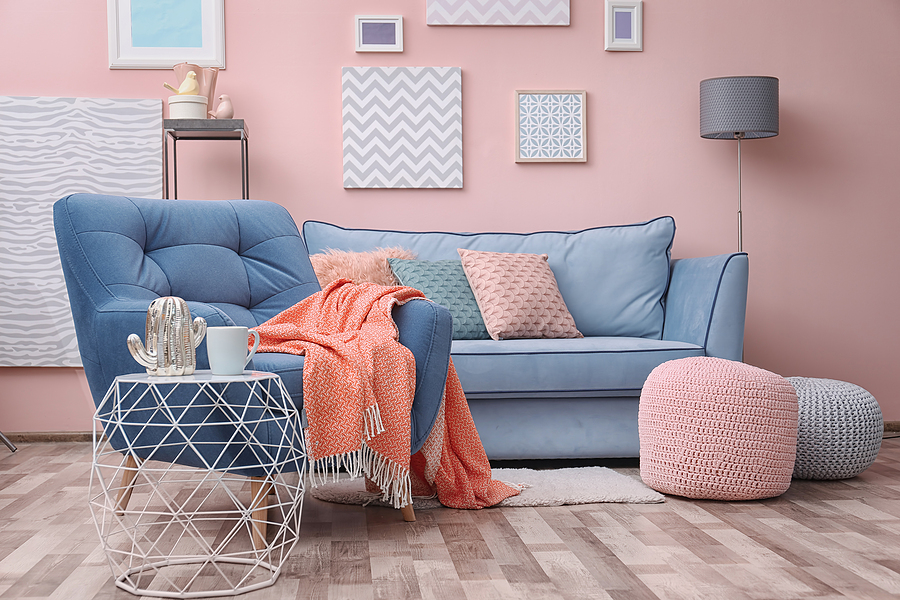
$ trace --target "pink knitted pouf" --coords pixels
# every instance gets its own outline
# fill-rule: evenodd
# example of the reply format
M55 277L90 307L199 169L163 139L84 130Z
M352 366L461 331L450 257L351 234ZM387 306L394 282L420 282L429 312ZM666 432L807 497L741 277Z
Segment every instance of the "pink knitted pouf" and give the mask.
M732 500L749 500L773 497L784 493L790 485L796 456L798 424L798 400L793 386L782 376L740 362L708 357L695 357L669 361L658 366L650 374L642 390L639 411L640 463L641 477L646 484L659 492L699 499Z

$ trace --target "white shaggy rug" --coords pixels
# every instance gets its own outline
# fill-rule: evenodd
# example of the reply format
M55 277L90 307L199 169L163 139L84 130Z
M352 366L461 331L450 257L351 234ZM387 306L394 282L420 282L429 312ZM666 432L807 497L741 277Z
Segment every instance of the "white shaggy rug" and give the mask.
M541 470L521 469L493 469L493 479L526 486L519 495L504 500L497 506L506 507L557 506L569 504L612 503L664 503L664 496L645 485L640 479L637 469L625 470L630 474L623 474L604 467L569 468ZM362 505L388 506L378 495L366 492L363 478L349 479L308 488L309 493L316 499L336 503ZM436 508L442 506L435 497L414 497L415 510Z

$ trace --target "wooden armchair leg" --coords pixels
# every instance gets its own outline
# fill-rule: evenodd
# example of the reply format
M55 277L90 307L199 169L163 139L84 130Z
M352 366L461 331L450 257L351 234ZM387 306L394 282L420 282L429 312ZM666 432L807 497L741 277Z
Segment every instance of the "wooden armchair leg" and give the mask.
M407 505L400 508L404 522L415 522L416 520L413 504L411 503Z
M266 544L267 512L268 510L268 495L272 492L274 487L271 483L267 483L265 477L251 477L252 509L251 521L252 529L252 537L253 545L256 550L260 550L264 548Z
M133 482L137 475L138 463L134 456L129 454L126 459L120 487L117 497L116 504L116 514L121 516L126 509L133 491Z

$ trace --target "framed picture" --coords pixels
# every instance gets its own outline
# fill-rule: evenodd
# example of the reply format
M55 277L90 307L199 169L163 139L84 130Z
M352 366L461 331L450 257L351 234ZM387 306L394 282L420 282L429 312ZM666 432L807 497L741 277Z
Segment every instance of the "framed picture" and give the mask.
M568 26L570 22L570 0L426 0L426 24L430 26L443 25L466 26Z
M540 91L522 90L516 92L516 162L586 162L586 127L585 118L586 92L582 90Z
M355 25L356 52L403 52L402 16L355 16Z
M605 0L605 51L642 51L642 0Z
M342 67L343 188L463 188L462 71L460 67Z
M108 0L109 69L169 69L178 63L188 62L203 67L225 68L224 17L224 0Z

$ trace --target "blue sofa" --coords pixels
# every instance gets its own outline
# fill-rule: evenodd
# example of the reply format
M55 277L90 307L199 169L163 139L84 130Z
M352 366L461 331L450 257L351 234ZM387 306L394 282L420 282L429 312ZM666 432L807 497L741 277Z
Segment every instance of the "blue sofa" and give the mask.
M670 260L676 225L670 216L642 223L569 232L489 233L418 232L365 229L350 229L318 221L304 222L302 232L309 254L334 250L365 252L381 247L400 247L414 251L422 261L459 260L458 248L488 251L547 254L562 295L583 339L453 339L451 355L489 459L611 458L640 456L637 419L641 387L652 369L665 361L692 356L712 356L741 361L748 282L748 256L744 253Z
M145 371L130 355L125 339L135 332L143 341L148 305L160 296L177 296L186 300L192 317L203 317L210 326L239 325L253 328L321 289L296 225L288 211L276 203L246 200L219 201L155 200L79 193L57 200L53 208L54 225L82 362L95 404L99 405L115 376ZM412 452L421 448L435 420L446 378L452 326L448 310L426 300L414 300L394 308L393 315L399 331L399 341L410 349L416 358L416 392L412 409ZM247 455L240 435L224 424L231 420L227 415L211 414L205 420L202 457L176 443L157 448L156 439L133 439L131 447L154 448L153 455L138 455L142 459L151 458L195 466L210 462L253 476L253 457ZM248 368L279 374L298 409L303 407L303 357L289 354L257 353ZM160 436L159 428L144 427L141 410L133 410L129 436ZM197 368L209 369L205 342L197 348ZM125 444L114 434L111 443L120 451ZM190 398L169 397L169 403L188 403ZM220 440L230 440L223 451ZM256 435L264 438L268 433L259 430ZM247 398L234 398L239 405Z

